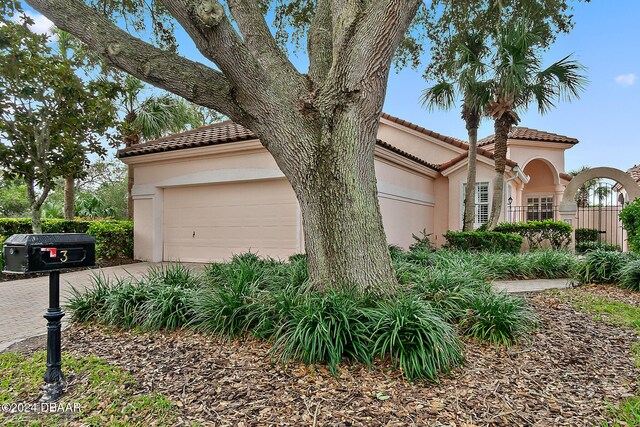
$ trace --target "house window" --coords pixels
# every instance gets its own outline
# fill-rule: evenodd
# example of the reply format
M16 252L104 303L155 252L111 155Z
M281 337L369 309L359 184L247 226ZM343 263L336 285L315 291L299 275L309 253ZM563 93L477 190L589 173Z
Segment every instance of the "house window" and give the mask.
M489 182L476 182L475 213L475 217L474 224L476 227L487 223L489 218ZM462 200L464 201L466 190L466 184L463 184L462 195ZM462 217L464 217L464 203L463 201Z
M533 196L531 197L527 197L527 221L540 221L549 219L553 219L554 215L553 206L553 196Z

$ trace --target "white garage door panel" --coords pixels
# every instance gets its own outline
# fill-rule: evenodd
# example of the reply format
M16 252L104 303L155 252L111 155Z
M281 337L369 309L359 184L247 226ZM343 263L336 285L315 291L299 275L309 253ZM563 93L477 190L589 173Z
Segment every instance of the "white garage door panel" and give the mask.
M284 180L220 184L203 186L172 188L165 189L164 200L164 259L191 262L205 262L230 258L234 254L248 251L257 252L261 255L284 258L296 252L297 244L297 213L295 196L288 182Z

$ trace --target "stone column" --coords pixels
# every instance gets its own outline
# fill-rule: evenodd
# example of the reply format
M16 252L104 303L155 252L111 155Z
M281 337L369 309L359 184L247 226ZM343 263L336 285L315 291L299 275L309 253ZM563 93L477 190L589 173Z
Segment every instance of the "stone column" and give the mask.
M565 199L560 203L559 210L560 220L572 226L573 228L571 239L568 249L575 251L575 229L577 225L577 203L573 200L569 200Z

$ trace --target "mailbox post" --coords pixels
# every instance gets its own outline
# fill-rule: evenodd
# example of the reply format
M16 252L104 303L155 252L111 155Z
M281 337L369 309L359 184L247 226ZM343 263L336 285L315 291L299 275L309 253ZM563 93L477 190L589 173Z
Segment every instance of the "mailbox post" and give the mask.
M23 274L42 272L49 272L49 307L44 316L48 322L47 331L47 367L44 378L45 384L43 391L42 402L56 402L64 392L64 377L61 365L61 320L64 314L60 306L60 271L65 269L95 266L95 240L87 234L71 233L56 233L54 234L18 234L10 236L4 243L3 251L5 262L4 272L8 273Z

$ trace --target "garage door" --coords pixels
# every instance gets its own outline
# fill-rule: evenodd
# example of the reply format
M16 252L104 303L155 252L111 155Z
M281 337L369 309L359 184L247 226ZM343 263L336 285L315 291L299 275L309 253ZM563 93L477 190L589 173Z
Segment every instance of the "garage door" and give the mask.
M240 182L188 187L166 188L164 192L164 261L200 262L219 261L249 250L262 256L285 258L297 252L297 206L295 196L287 180Z

